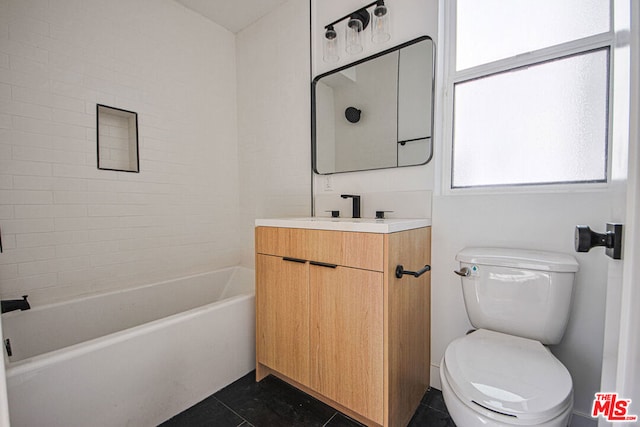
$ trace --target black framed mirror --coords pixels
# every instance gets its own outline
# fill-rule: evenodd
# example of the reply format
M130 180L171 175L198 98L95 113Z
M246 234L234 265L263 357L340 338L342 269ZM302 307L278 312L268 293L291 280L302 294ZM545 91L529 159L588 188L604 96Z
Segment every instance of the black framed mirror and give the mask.
M328 174L397 167L423 165L430 161L433 153L433 121L435 58L435 45L430 37L424 36L357 62L321 75L314 79L312 85L312 135L314 171L319 174Z

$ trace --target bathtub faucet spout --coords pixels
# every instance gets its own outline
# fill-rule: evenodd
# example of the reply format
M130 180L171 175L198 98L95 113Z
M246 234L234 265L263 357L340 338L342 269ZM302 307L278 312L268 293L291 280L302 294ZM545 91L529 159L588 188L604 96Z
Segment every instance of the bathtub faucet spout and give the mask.
M29 310L30 306L27 300L28 295L22 295L22 299L8 300L0 300L1 306L1 313L9 312L16 310Z

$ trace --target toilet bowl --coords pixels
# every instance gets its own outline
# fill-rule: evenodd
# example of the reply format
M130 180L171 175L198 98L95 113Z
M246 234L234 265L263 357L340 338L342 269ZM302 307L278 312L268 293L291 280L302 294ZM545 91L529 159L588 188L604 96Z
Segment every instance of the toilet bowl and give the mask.
M440 373L444 400L453 421L460 427L486 426L490 427L515 426L563 427L569 425L573 407L573 387L571 375L566 368L545 346L559 343L564 333L569 317L574 275L578 268L577 261L570 255L517 249L483 248L466 248L455 257L460 263L460 270L455 272L461 276L465 307L471 323L477 330L449 343L441 362Z
M459 427L474 426L512 426L517 425L553 427L568 426L573 406L572 380L568 370L540 342L481 329L450 343L441 362L440 373L444 400L452 418Z

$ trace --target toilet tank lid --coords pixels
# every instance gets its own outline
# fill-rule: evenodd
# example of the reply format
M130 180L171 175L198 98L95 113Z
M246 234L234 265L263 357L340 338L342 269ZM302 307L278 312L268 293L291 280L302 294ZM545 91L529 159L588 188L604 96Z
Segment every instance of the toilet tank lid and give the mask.
M554 272L577 272L579 268L579 264L575 258L568 254L544 251L507 248L468 247L461 250L456 256L456 260L462 262L473 264L506 267Z

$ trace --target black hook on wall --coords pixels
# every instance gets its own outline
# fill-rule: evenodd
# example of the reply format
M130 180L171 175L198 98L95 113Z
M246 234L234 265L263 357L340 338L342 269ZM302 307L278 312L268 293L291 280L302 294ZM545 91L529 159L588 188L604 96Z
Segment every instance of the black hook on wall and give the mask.
M350 123L354 123L354 124L360 121L361 117L361 110L350 106L345 109L345 117Z

